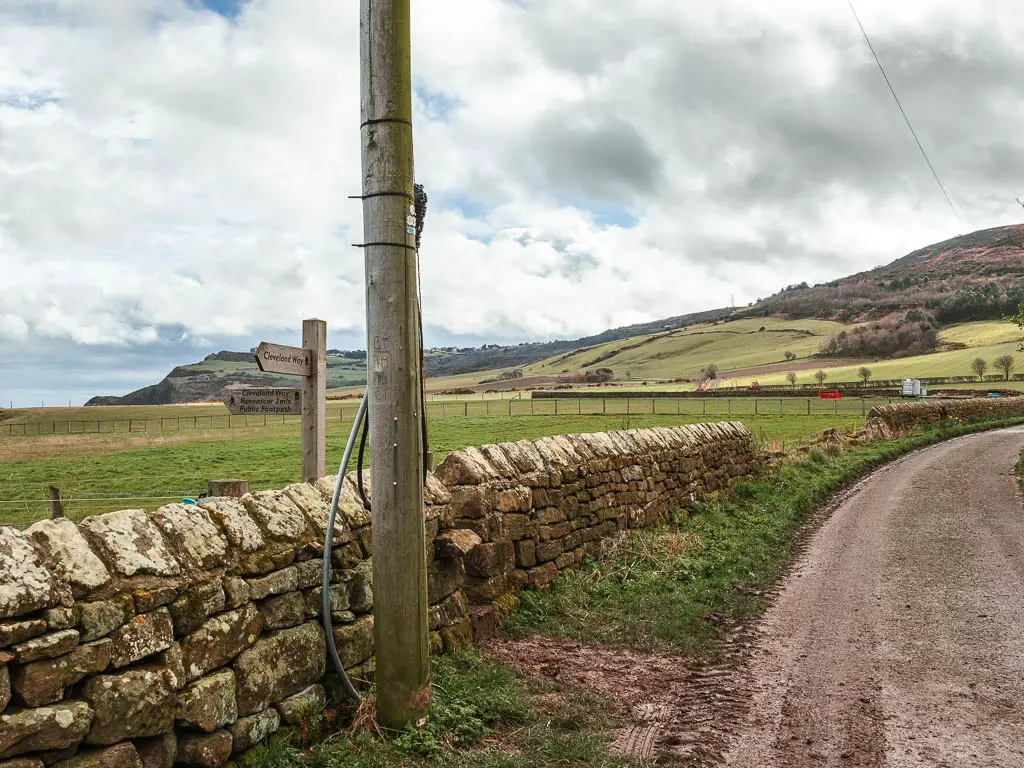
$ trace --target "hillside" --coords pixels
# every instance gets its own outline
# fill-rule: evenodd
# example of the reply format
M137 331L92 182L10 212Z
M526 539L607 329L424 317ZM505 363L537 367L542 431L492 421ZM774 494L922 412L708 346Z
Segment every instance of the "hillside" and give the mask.
M1019 351L1019 331L1010 323L1003 321L985 321L952 326L940 332L940 348L934 353L889 360L826 361L816 360L827 373L826 385L829 381L855 381L859 379L858 370L865 366L870 369L873 380L972 375L971 362L980 357L989 363L988 375L998 375L991 362L998 357L1008 355L1014 358L1017 365L1014 373L1024 373L1024 354ZM721 386L745 386L755 379L761 384L787 384L785 370L795 370L798 385L815 385L814 373L820 366L816 365L807 369L791 366L784 370L755 372L739 371L722 375ZM1020 381L1011 383L1013 389L1020 386Z
M696 376L703 367L714 361L722 372L784 362L787 351L803 361L816 353L827 338L846 327L838 323L818 320L782 320L775 318L748 319L702 324L686 328L606 343L552 358L524 368L524 376L562 376L598 367L611 367L617 380L668 379Z
M855 359L878 348L883 356L900 353L905 359L883 367L904 370L907 356L931 358L937 367L963 367L964 348L987 348L997 342L982 344L957 341L952 329L962 323L995 320L1012 313L1024 299L1024 225L1012 225L974 232L922 248L881 267L824 284L791 286L748 307L708 310L615 329L573 340L428 350L424 358L431 389L471 386L480 388L546 386L563 377L598 367L611 368L617 380L670 379L693 377L709 362L744 381L756 376L781 379L787 370L858 367ZM217 399L228 389L241 386L294 386L294 379L260 373L249 353L219 352L198 363L175 368L163 381L123 397L94 397L90 404L152 404ZM328 356L329 388L355 387L365 383L365 352L334 351ZM859 345L832 343L832 357L818 357L824 343L842 332ZM490 383L513 370L521 373L523 378L499 384ZM899 340L913 331L914 341ZM937 355L952 354L946 364Z
M636 324L609 330L592 336L577 339L535 343L523 343L513 346L489 345L479 348L428 350L425 356L425 369L428 377L454 376L467 373L525 366L538 361L584 348L695 324L718 321L729 317L734 311L730 308L722 308L672 317L647 323Z
M1024 298L1024 225L1012 225L970 233L919 249L882 267L816 286L792 286L738 313L747 316L815 317L843 322L863 322L916 309L943 325L962 322L998 319L1015 311Z

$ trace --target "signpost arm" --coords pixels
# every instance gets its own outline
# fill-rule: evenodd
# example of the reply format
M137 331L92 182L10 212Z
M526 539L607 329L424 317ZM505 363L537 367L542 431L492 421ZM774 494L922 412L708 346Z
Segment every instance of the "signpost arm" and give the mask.
M413 174L410 41L410 0L361 0L361 115L364 237L367 301L369 409L372 483L373 568L377 699L377 720L388 729L400 730L426 717L430 698L420 399L417 277Z
M326 322L318 319L308 319L303 321L302 336L302 347L310 351L312 356L312 374L303 378L302 387L302 477L304 482L314 483L326 474L325 456L326 406Z

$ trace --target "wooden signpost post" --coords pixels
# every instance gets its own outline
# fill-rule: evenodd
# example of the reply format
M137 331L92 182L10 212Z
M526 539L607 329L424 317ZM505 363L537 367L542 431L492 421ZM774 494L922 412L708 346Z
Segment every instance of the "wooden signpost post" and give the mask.
M304 482L313 483L326 474L325 455L326 409L326 322L318 319L303 320L302 348L261 342L254 354L259 369L264 372L299 376L303 377L301 388L250 388L235 390L222 399L232 415L302 415L302 478Z

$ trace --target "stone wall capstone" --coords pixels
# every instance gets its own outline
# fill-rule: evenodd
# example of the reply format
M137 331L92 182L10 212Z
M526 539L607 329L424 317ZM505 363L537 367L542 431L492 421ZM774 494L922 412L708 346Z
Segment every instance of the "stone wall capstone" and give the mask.
M316 485L300 484L234 498L207 498L194 505L170 504L153 511L123 510L81 520L43 520L23 532L0 526L0 768L103 766L219 765L296 719L305 708L324 702L323 678L330 672L320 618L323 540L335 477L324 477ZM426 481L424 501L432 652L457 650L496 626L495 601L519 588L546 588L561 570L599 553L602 542L626 529L647 527L759 470L763 461L748 430L737 422L550 437L452 452ZM329 602L338 652L353 681L364 686L374 677L371 523L350 476L345 478L333 541Z

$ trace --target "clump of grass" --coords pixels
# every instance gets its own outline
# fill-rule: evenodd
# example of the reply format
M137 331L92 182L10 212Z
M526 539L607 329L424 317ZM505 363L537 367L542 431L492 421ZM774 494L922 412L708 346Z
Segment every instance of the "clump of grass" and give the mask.
M1016 467L1016 471L1018 475L1020 485L1023 490L1024 488L1024 453L1022 453L1020 458Z
M420 729L408 728L394 742L393 746L397 751L424 757L431 757L441 752L479 740L491 732L497 725L518 725L525 721L527 706L523 690L518 686L513 672L505 667L481 662L477 657L461 654L453 656L443 656L434 661L433 670L432 700L427 725Z

